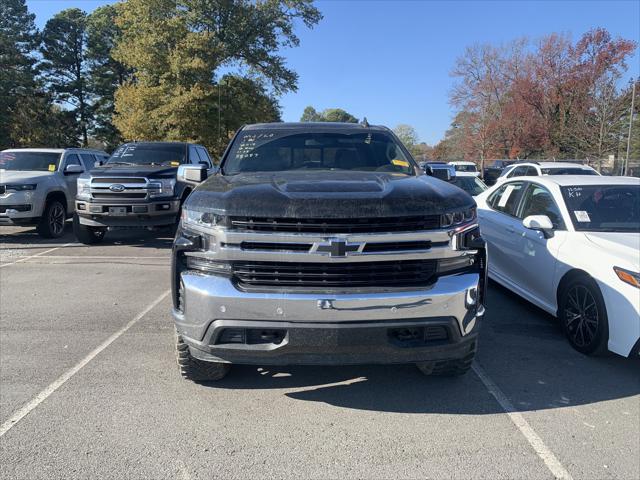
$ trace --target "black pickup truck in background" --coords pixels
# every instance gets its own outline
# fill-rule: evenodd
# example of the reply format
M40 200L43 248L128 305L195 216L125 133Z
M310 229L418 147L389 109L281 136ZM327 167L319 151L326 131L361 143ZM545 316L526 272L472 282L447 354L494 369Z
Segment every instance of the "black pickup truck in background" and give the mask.
M78 178L76 204L76 213L74 217L74 232L79 241L86 244L94 244L102 241L108 229L125 228L152 228L176 225L179 219L181 206L193 187L176 179L178 167L187 164L204 166L208 171L214 167L206 149L200 145L178 142L135 142L121 145L105 163Z
M483 175L483 179L486 185L490 186L495 184L498 177L500 177L504 169L516 162L515 160L495 160L491 165L484 168Z

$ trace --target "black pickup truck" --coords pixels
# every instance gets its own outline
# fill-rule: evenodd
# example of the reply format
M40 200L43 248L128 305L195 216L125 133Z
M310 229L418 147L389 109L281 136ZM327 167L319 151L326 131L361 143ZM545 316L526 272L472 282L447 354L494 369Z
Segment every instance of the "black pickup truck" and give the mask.
M177 181L176 176L178 167L182 165L196 165L208 171L213 168L211 159L206 149L200 145L178 142L134 142L124 144L118 147L107 161L78 178L77 184L76 211L74 218L74 232L79 241L86 244L93 244L102 241L108 229L123 228L152 228L176 225L179 219L181 206L193 188L190 184Z
M232 363L269 365L316 364L416 363L424 374L458 375L468 371L474 356L482 316L486 281L486 253L477 223L475 203L471 196L449 183L424 174L394 134L386 127L352 124L314 123L278 123L245 126L238 132L225 153L219 172L208 178L204 167L181 165L177 178L198 185L185 203L173 250L172 287L177 337L177 356L182 376L196 381L222 379Z

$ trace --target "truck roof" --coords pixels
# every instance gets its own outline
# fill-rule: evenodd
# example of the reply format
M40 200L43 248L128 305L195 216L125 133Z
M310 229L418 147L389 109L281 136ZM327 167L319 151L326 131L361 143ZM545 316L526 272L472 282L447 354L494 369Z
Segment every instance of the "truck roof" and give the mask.
M327 131L343 130L358 131L382 131L387 132L388 130L385 126L371 125L365 126L359 123L331 122L275 122L271 123L262 123L246 125L242 130L304 130Z

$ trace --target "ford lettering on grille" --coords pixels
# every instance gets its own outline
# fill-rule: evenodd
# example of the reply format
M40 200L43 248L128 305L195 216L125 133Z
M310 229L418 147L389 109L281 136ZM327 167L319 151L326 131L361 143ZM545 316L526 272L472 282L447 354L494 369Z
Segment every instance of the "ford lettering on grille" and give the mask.
M119 193L124 191L125 190L125 186L121 184L114 184L109 187L109 190L115 193Z

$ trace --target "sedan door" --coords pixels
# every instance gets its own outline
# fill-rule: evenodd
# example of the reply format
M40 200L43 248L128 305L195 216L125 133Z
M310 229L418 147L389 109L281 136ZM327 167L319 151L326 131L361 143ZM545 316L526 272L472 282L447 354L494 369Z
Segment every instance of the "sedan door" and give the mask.
M492 276L497 276L499 280L507 279L512 276L514 265L514 257L519 255L519 242L516 231L522 221L516 216L524 188L526 182L516 181L511 181L502 186L487 198L487 208L479 209L478 213L483 236L489 244L489 270Z
M519 254L512 258L518 265L511 273L513 281L520 286L535 304L553 310L555 303L555 290L553 282L559 248L567 240L567 231L557 204L552 195L546 188L535 183L530 183L524 194L522 204L518 213L519 220L532 215L546 215L551 221L555 229L547 235L543 232L525 228L521 223L515 228L519 245Z

